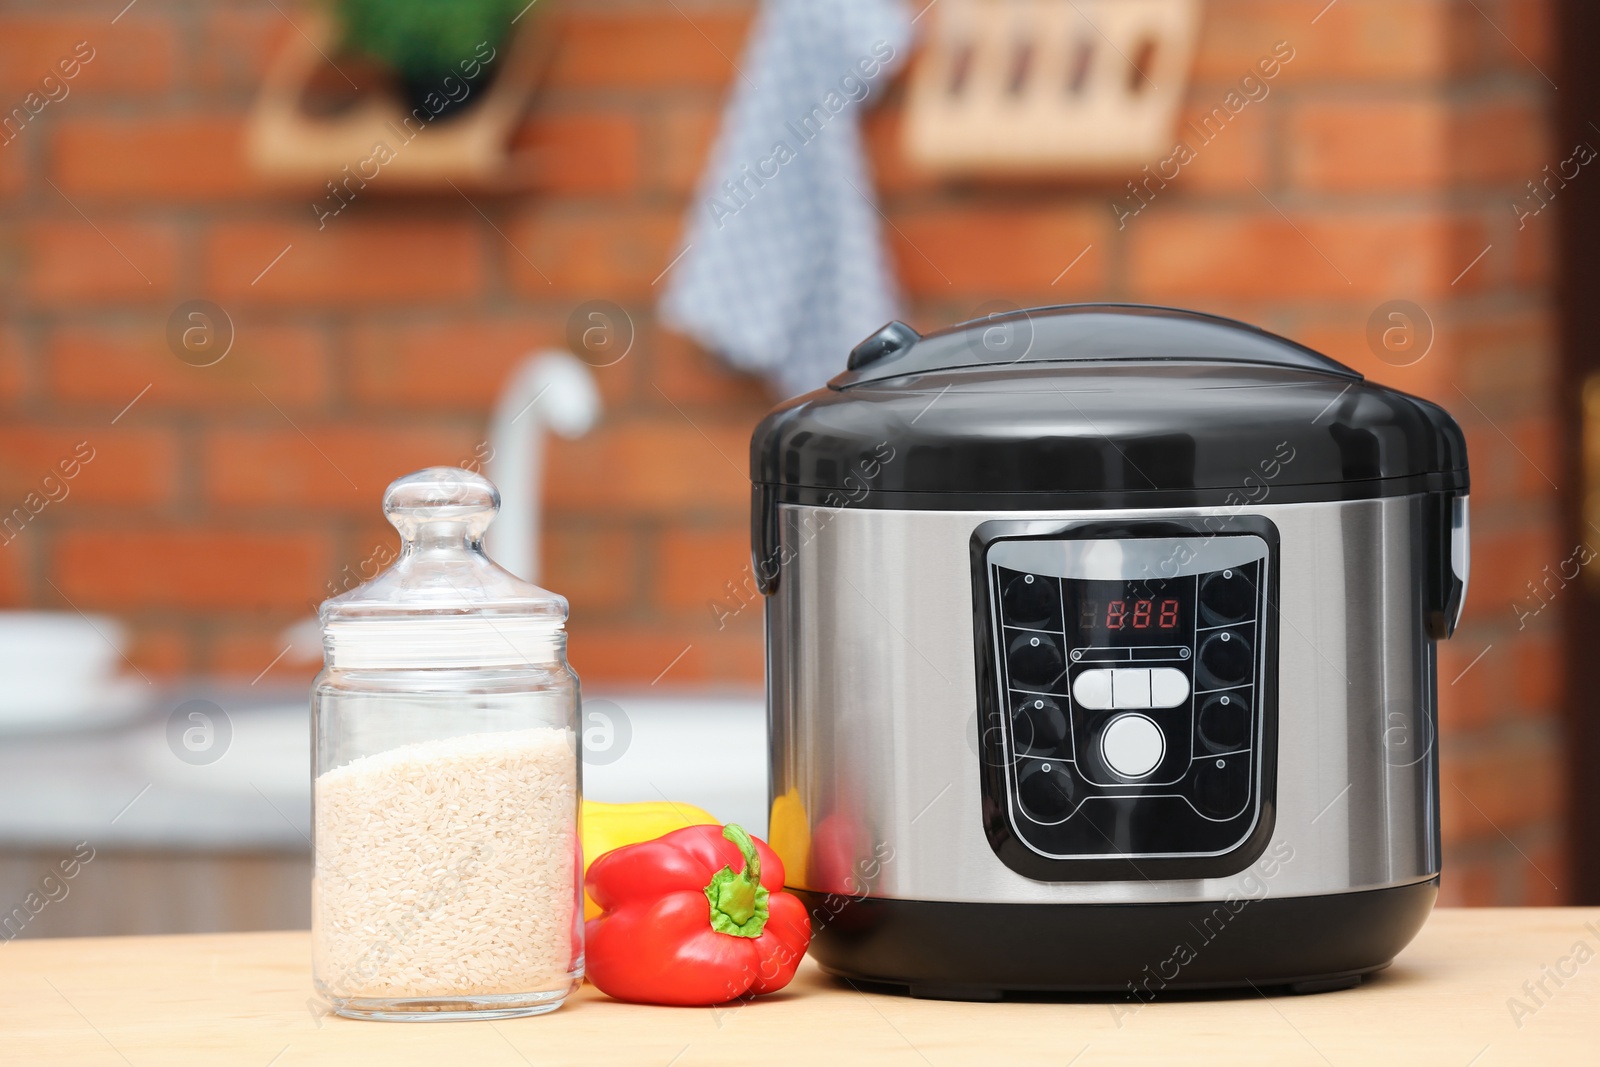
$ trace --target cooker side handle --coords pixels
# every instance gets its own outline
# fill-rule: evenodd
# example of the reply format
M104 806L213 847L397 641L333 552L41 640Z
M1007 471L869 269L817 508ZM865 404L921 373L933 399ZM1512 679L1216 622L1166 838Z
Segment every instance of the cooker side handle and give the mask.
M752 571L758 592L769 597L776 592L781 572L781 564L777 508L777 494L773 487L756 481L752 487L751 533L752 537Z
M1425 625L1429 636L1435 640L1446 640L1453 634L1459 621L1470 576L1470 543L1469 498L1465 491L1443 491L1430 494L1424 504L1427 513L1425 527L1426 588Z

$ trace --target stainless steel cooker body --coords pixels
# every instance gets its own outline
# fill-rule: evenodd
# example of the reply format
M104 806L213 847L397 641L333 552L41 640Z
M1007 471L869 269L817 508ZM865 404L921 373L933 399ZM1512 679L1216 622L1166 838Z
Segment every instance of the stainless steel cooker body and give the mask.
M855 348L841 376L773 410L752 435L752 562L766 602L773 843L814 919L813 955L834 974L907 986L916 995L989 998L1014 990L1118 990L1142 1000L1170 987L1283 986L1307 991L1348 985L1391 961L1431 911L1440 870L1435 643L1453 632L1466 586L1468 471L1465 438L1449 414L1292 342L1237 322L1175 309L1080 304L997 315L925 335L893 322Z
M1439 873L1434 644L1423 625L1426 496L1234 508L1032 513L938 512L778 505L783 575L767 604L772 793L786 819L804 818L809 855L785 855L791 885L816 892L901 900L1033 904L1217 901L1268 892L1276 898L1353 892L1427 882ZM1275 586L1264 582L1277 656L1258 669L1275 673L1276 707L1272 764L1258 768L1269 792L1257 815L1270 823L1265 840L1228 873L1173 878L1152 858L1115 877L1083 877L1083 862L1043 863L1032 878L1003 863L986 828L995 815L982 783L985 767L1019 756L992 742L1005 728L984 712L979 667L985 650L971 557L974 533L996 521L1065 529L1121 524L1235 522L1245 517L1266 521L1277 532Z

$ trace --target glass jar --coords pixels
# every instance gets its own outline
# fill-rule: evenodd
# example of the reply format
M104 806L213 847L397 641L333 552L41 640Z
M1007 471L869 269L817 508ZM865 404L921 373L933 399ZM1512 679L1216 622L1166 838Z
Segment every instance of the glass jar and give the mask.
M486 478L457 468L430 468L399 479L386 490L383 510L403 540L395 565L368 583L321 605L325 666L313 687L313 949L315 986L341 1016L386 1019L504 1018L546 1012L558 1007L583 978L578 680L565 659L566 600L501 570L482 551L483 534L499 507L499 493Z

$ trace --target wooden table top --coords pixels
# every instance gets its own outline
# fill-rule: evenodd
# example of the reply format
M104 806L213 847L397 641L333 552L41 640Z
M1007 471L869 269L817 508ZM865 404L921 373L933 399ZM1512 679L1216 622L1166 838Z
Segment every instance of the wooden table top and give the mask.
M1214 996L1138 1004L1078 1000L961 1004L864 993L826 977L808 960L789 990L742 1007L674 1009L619 1004L586 986L558 1011L542 1017L489 1023L390 1024L344 1020L325 1014L311 993L308 935L302 932L0 942L0 1064L293 1067L308 1064L455 1065L627 1064L648 1067L869 1063L879 1067L996 1063L1091 1067L1104 1064L1251 1064L1320 1067L1483 1067L1600 1064L1600 909L1440 910L1390 969L1354 990L1310 996Z

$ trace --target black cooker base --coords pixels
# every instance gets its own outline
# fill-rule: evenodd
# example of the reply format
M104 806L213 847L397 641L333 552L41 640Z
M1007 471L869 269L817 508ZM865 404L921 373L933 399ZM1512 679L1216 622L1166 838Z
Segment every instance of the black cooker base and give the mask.
M1141 1003L1166 992L1250 987L1308 993L1348 988L1386 965L1418 932L1435 904L1438 878L1401 887L1318 896L1169 904L986 904L849 898L796 890L812 914L814 933L810 951L825 971L842 978L898 988L916 997L957 1000L996 1000L1007 994L1050 993L1118 994Z

